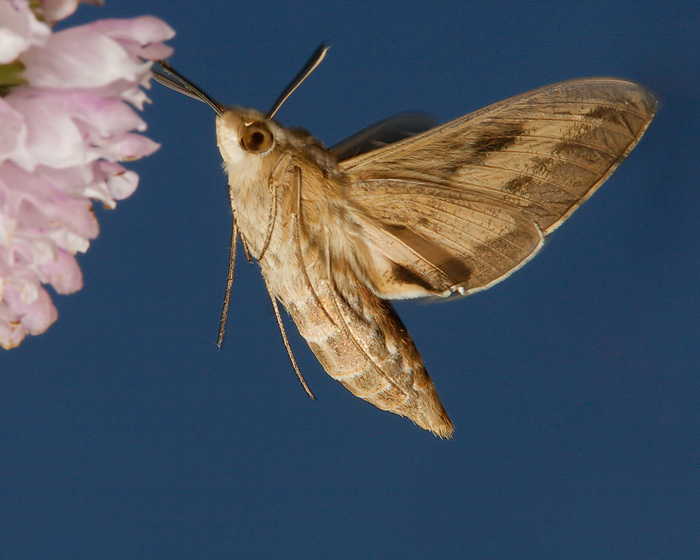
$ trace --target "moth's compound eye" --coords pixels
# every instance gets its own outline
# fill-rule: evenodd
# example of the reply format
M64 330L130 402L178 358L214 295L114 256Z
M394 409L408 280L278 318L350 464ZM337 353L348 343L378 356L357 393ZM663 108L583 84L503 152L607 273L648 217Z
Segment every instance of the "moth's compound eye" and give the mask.
M274 140L272 132L269 129L263 122L255 122L245 127L245 128L241 137L241 143L244 148L250 152L257 153L265 152L271 148Z

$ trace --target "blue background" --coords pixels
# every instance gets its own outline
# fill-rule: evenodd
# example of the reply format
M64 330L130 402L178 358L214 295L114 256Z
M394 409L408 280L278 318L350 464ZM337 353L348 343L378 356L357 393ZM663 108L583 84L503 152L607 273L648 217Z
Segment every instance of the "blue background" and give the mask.
M151 4L127 0L99 9L84 6L68 23L152 13L176 28L174 65L220 100L266 110L321 40L333 45L325 62L278 113L281 123L306 127L329 146L376 120L404 110L426 110L443 122L523 91L568 78L607 74L639 81L659 93L661 111L641 143L601 191L553 235L543 253L510 279L483 293L449 304L402 303L397 307L423 356L457 429L453 441L441 441L404 420L354 398L324 373L292 326L289 330L296 356L319 401L306 398L288 362L258 270L239 259L226 341L220 352L215 345L226 276L231 215L209 108L155 85L145 115L151 137L163 144L155 155L130 166L142 176L138 191L114 211L98 211L102 232L81 261L86 287L75 295L55 297L60 319L49 331L0 356L0 551L2 558L460 558L675 559L700 557L700 288L700 206L698 134L700 127L700 9L696 3L641 1L546 4L515 2L198 2L177 0Z

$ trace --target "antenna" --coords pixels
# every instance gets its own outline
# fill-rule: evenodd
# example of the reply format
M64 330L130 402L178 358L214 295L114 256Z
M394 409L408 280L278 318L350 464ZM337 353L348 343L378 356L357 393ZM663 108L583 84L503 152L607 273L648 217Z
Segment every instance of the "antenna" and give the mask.
M322 43L314 52L303 68L294 78L274 103L267 115L267 119L272 119L281 106L289 97L314 70L318 67L325 57L327 52L330 47Z

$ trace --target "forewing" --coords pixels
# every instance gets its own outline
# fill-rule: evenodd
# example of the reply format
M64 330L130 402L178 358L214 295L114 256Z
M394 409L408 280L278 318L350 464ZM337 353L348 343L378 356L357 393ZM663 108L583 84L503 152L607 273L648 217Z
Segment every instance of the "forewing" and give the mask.
M339 164L353 182L349 201L358 208L369 254L369 273L378 293L387 298L466 293L485 288L502 279L534 256L546 235L554 230L603 183L639 140L652 119L657 104L653 94L638 84L616 79L596 78L561 83L508 99L424 133L344 161Z

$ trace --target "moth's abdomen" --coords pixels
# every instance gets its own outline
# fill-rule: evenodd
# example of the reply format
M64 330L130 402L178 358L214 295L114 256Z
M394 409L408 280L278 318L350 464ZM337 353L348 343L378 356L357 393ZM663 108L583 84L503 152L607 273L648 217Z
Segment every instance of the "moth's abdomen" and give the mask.
M307 268L309 283L300 283L299 292L292 297L280 297L283 303L292 316L300 332L328 374L357 396L381 409L409 418L419 426L441 437L450 437L454 429L440 401L434 386L408 333L389 303L378 298L361 282L344 282L345 288L325 278L319 260L315 264Z

